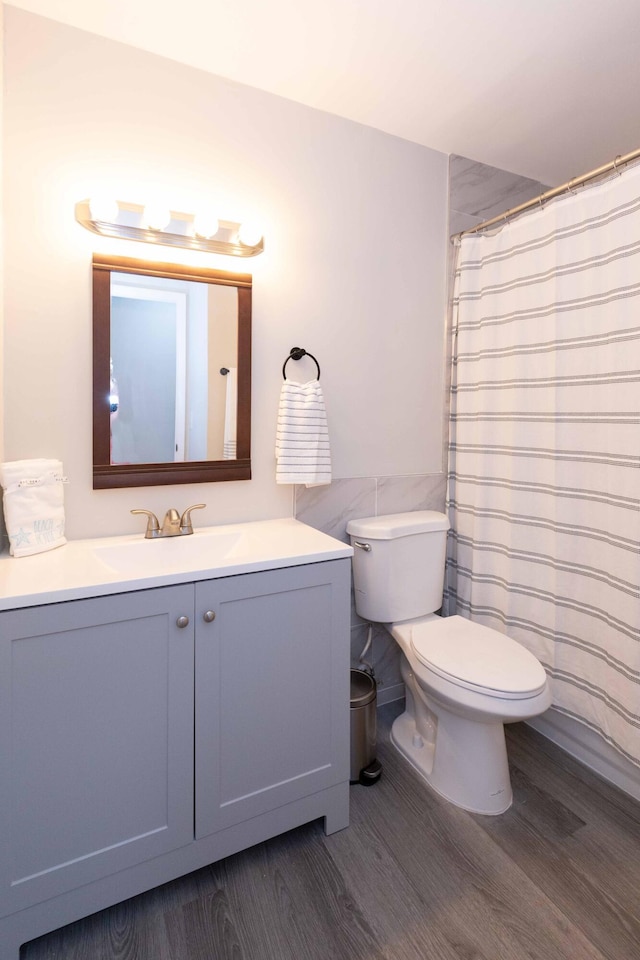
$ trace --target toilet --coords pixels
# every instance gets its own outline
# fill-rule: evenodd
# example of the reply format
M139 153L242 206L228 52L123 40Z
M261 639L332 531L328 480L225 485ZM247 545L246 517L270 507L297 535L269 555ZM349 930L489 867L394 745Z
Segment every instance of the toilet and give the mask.
M445 618L435 614L442 604L448 518L436 511L419 511L349 521L347 531L354 549L353 568L356 611L366 621L383 623L402 650L402 676L406 691L406 709L394 722L390 740L433 790L457 806L478 814L497 815L509 809L512 797L503 724L538 716L552 704L547 675L536 657L510 637L457 615Z

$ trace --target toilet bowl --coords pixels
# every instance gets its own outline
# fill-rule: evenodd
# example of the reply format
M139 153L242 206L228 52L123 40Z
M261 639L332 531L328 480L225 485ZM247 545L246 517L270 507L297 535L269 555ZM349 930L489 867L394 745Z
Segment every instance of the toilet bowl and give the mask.
M431 510L350 521L347 527L354 550L353 566L356 610L364 619L383 623L400 647L402 675L406 692L406 710L393 722L391 742L434 791L458 806L476 813L494 815L504 812L513 802L503 724L537 716L551 705L550 687L541 664L529 651L508 636L459 616L443 618L434 613L441 605L447 517Z
M523 647L504 635L458 616L443 618L433 615L389 625L389 630L403 652L401 669L406 691L406 708L393 724L391 738L397 749L437 793L460 807L476 813L495 815L503 812L511 805L512 797L503 724L537 716L550 706L551 698L545 673L538 660Z

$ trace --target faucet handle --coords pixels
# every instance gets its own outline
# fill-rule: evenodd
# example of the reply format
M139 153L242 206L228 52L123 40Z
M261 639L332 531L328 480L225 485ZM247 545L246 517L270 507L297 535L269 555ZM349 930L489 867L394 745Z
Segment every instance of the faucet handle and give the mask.
M181 534L185 535L194 533L190 514L193 510L206 508L206 504L202 503L187 507L182 515L180 522L180 530Z
M158 519L154 513L145 509L133 509L129 512L132 514L142 514L148 516L145 538L153 538L159 536L160 527Z

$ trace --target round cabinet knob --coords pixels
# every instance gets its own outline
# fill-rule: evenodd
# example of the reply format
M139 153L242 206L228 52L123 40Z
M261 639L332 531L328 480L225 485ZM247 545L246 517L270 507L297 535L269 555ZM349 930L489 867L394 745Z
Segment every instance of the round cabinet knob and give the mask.
M189 617L184 615L179 617L178 616L176 623L179 628L186 628L189 624Z
M214 611L208 610L203 614L203 619L206 623L210 623L215 620L216 615Z

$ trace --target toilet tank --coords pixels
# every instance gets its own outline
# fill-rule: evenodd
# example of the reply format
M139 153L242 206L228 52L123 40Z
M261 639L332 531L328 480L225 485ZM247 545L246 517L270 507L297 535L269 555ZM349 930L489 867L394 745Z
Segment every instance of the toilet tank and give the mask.
M442 604L448 519L444 514L434 511L417 511L348 521L346 529L354 549L353 570L356 611L364 620L387 623L416 618L437 611Z

